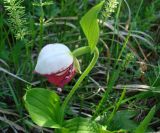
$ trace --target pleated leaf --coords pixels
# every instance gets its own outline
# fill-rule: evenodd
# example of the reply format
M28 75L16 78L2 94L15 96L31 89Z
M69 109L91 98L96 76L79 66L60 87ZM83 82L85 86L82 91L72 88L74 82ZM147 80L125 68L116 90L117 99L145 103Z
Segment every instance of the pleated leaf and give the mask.
M54 92L46 89L40 88L34 88L32 89L27 91L24 97L25 106L27 109L31 118L37 125L45 127L56 128L60 128L59 122L61 114L60 105L60 100L58 95Z

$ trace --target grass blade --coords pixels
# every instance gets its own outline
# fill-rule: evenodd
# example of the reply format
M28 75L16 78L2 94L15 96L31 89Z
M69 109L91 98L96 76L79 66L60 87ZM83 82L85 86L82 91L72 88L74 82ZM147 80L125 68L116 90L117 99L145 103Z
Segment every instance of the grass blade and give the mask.
M156 106L152 107L152 108L145 118L136 129L135 132L136 133L145 133L146 130L150 121L151 121L154 115L156 110Z

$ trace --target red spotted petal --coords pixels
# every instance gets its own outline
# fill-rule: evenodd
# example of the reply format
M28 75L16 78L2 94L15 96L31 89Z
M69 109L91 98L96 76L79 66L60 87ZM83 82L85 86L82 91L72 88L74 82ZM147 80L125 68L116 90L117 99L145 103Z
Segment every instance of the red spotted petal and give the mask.
M45 78L46 76L49 82L54 84L55 85L59 87L63 87L65 84L69 83L74 76L76 72L74 66L73 68L73 64L71 65L65 70L61 72L56 73L56 74L45 75L44 74Z

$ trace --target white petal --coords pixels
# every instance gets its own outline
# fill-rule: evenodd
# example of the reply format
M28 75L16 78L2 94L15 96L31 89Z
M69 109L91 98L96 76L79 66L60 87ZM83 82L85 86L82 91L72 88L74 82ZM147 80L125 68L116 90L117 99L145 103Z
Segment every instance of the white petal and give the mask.
M59 72L64 70L70 66L73 62L73 58L68 47L63 44L57 43L53 44L49 44L42 48L38 57L37 66L36 64L35 70L37 73L44 74L51 74Z

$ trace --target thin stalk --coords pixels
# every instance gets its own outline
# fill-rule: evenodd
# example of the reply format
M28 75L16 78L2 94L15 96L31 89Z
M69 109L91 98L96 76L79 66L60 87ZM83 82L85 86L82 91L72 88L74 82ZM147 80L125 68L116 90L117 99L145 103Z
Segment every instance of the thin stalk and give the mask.
M82 74L76 83L73 87L72 89L65 99L62 105L62 110L64 114L64 111L66 108L69 102L73 95L76 91L81 83L88 74L92 69L96 63L99 56L99 52L97 48L97 46L94 51L94 56L92 60L86 69ZM88 52L91 52L89 47L83 47L79 49L78 49L73 52L73 56L74 55L78 56Z
M145 0L141 0L141 2L137 11L135 18L136 21L137 19L137 18L141 9L142 5L144 1Z
M131 31L129 31L129 33L126 39L125 40L125 41L119 55L117 60L115 64L115 68L117 66L119 58L120 59L122 55L122 54L124 51L126 47L130 37Z
M114 31L112 32L116 33L117 32L118 34L119 30L118 25L118 20L120 13L121 8L122 0L119 2L119 4L118 9L116 15L114 27ZM113 47L115 46L113 46L115 38L115 34L113 34L112 39L110 40L112 40L110 48L111 53L112 53ZM109 58L109 64L111 64L111 60ZM117 43L117 45L118 45L118 44ZM117 54L117 53L116 52L116 54Z
M40 39L39 44L40 42L39 47L39 51L42 47L43 43L43 34L44 30L43 26L44 22L43 23L44 19L44 15L43 4L42 0L40 0L41 7L40 5L41 9L41 13L40 20L40 27L39 31L40 29L39 36L40 34Z
M112 112L107 121L107 124L105 124L109 127L111 123L110 123L113 119L113 118L115 115L118 109L121 104L123 99L124 99L126 91L126 88L124 87L123 91L120 98L119 99L117 103L116 103L114 108Z
M111 77L108 84L108 88L103 95L103 96L99 103L96 107L96 110L92 118L93 121L99 114L101 110L101 109L105 103L109 96L109 94L112 90L112 89L120 74L121 70L124 65L126 61L125 59L125 62L123 64L118 66L118 60L121 58L122 54L124 51L126 47L130 36L130 31L124 43L119 55L117 60L114 66L113 73L112 72ZM119 66L118 67L118 68L115 67Z

